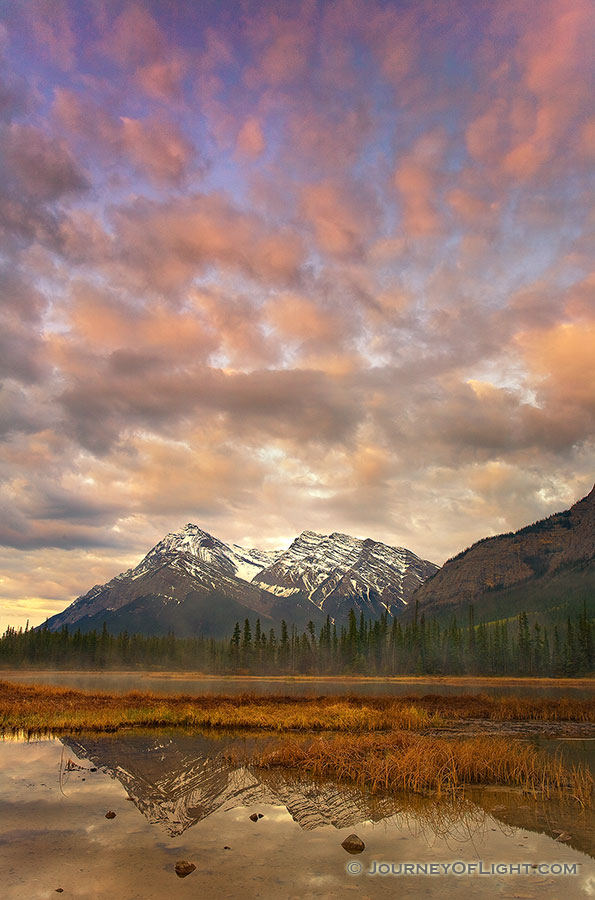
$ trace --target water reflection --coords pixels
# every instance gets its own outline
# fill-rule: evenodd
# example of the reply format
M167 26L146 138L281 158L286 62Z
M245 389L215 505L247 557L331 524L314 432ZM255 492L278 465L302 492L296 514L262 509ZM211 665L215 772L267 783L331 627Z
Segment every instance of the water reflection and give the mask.
M133 736L120 739L64 737L61 742L80 760L84 759L121 782L130 798L150 822L158 824L171 835L180 834L193 825L219 811L262 805L283 805L302 829L311 830L328 824L341 828L363 821L381 821L395 812L395 803L391 799L367 796L361 791L332 783L285 777L279 770L263 772L228 760L230 751L243 756L257 741L244 738L224 742L204 735Z
M158 825L171 836L179 835L197 823L216 813L244 807L283 806L303 830L311 831L326 825L340 829L366 822L383 822L430 841L439 836L460 844L483 836L496 825L503 834L510 834L518 827L555 838L561 831L571 835L566 844L595 858L595 819L592 810L582 810L573 802L541 801L526 797L519 791L496 789L474 789L455 799L425 797L411 794L373 795L352 786L275 770L260 770L231 760L245 758L263 739L242 737L220 739L201 734L153 734L116 737L63 737L62 743L82 765L96 767L121 783L129 797L150 823Z

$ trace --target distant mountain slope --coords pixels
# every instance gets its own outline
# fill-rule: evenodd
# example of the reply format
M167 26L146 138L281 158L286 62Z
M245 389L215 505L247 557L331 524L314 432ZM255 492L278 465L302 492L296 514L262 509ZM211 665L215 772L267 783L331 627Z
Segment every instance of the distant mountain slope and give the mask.
M449 561L416 591L412 599L417 602L420 614L443 616L466 611L470 603L474 604L476 619L487 620L516 615L522 610L540 613L547 619L561 619L585 600L592 610L595 605L595 486L590 494L568 509L512 533L492 537L481 540ZM415 606L412 602L408 616Z
M65 625L77 627L84 631L101 628L104 621L112 633L123 631L160 634L173 630L178 636L202 635L211 636L229 635L236 621L259 616L264 627L277 626L282 619L302 627L311 619L318 625L329 614L334 621L343 621L352 607L370 617L379 615L387 609L393 615L401 610L412 592L436 567L402 548L393 548L371 540L362 540L339 534L328 536L305 532L296 539L288 550L269 552L226 544L195 525L189 524L176 532L172 532L155 545L137 566L117 576L104 585L97 585L47 622L53 631Z

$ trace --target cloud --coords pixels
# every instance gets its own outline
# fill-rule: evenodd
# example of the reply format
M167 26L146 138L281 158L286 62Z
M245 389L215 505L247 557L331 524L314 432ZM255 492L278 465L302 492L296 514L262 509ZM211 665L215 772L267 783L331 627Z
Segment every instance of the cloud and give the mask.
M126 4L121 13L114 19L112 25L99 44L102 52L122 66L134 68L149 65L161 59L166 51L166 41L163 33L157 22L143 4L134 2Z
M194 146L177 125L160 113L139 119L126 116L118 117L110 113L99 104L89 100L69 89L59 88L55 93L53 112L55 119L82 143L88 153L111 165L123 159L156 184L178 184L187 176L198 156Z
M31 196L44 200L55 200L63 195L83 191L89 186L86 176L64 142L49 135L41 129L31 125L13 123L0 131L0 153L4 161L5 171L9 172L18 184L19 188Z
M113 215L122 263L140 287L168 292L188 283L199 273L214 265L231 269L253 278L274 283L291 283L299 280L299 272L304 256L302 242L296 233L289 229L273 229L257 213L241 211L222 193L190 195L160 203L150 200L139 200L127 208L121 208Z
M122 116L122 145L135 163L157 182L168 182L177 183L185 174L194 155L193 145L169 122L162 120L138 120Z
M367 238L373 234L375 220L378 215L378 209L373 199L361 186L353 184L343 185L329 180L315 184L306 184L302 191L301 211L304 219L313 228L318 248L325 253L339 257L362 256Z
M50 60L59 68L66 71L73 69L76 63L76 50L77 42L73 27L67 2L63 0L38 0L33 4L29 5L27 11L30 18L30 26L38 46L38 49L45 58Z
M256 117L249 117L244 122L238 134L236 146L236 150L238 154L243 155L251 159L255 159L262 155L266 147L266 143L260 123Z
M53 610L136 560L166 532L192 520L228 540L283 546L301 529L348 532L408 547L438 562L486 534L509 529L569 505L592 486L594 449L592 188L589 181L594 142L590 82L591 4L584 0L483 4L472 15L465 2L396 4L336 0L326 3L249 3L231 17L223 4L93 3L40 2L4 11L0 25L0 234L4 256L0 277L0 466L4 609Z
M446 136L441 130L430 132L419 138L409 152L399 159L395 173L394 182L401 196L403 215L403 229L408 235L417 236L431 235L440 231L442 227L442 217L440 207L441 168L446 148Z

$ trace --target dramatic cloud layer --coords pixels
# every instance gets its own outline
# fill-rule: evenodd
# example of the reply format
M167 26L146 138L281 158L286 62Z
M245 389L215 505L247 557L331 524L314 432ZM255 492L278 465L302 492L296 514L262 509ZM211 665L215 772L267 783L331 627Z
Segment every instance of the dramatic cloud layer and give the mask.
M592 257L595 118L591 65L595 18L591 0L476 0L269 0L77 3L73 0L35 0L5 6L0 29L0 397L0 626L42 621L83 591L135 562L162 534L191 520L226 539L257 546L284 546L299 530L344 531L405 546L438 563L478 538L514 528L567 506L590 489L594 478L595 392L595 276Z

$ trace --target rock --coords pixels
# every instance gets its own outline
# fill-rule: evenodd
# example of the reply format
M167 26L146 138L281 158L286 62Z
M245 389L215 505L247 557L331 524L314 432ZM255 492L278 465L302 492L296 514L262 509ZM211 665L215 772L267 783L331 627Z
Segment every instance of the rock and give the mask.
M62 888L58 888L54 890L56 891L54 892L60 893L64 892L64 889Z
M227 846L223 846L225 847L222 849L227 850L231 850L231 847Z
M110 810L108 810L105 815L105 818L110 819L112 819L116 817L116 813L114 811Z
M178 877L183 878L187 876L193 872L197 868L194 864L187 860L178 860L175 865L175 871Z
M569 833L565 832L559 832L557 837L555 839L556 841L561 842L566 842L570 841L572 837Z
M259 813L258 815L258 819L260 819L264 817L264 815Z
M257 822L259 817L258 814L254 813L249 816L250 821Z
M96 767L92 767L88 770L91 772L97 772L97 768Z
M352 854L360 853L365 849L365 845L359 836L354 833L352 833L345 838L341 845L346 851Z

